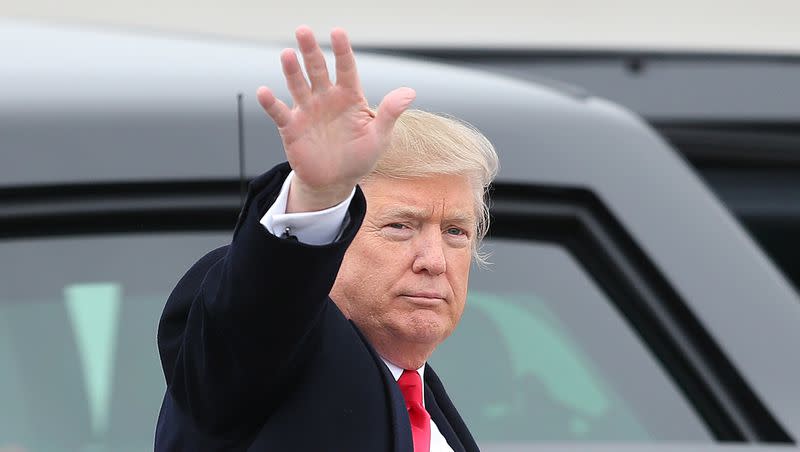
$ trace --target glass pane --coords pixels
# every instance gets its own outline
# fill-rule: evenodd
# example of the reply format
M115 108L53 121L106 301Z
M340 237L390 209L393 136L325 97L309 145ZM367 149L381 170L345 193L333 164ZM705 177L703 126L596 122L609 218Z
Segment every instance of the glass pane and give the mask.
M164 387L156 346L156 327L166 296L186 269L206 251L229 241L229 233L186 233L45 239L0 242L0 450L113 452L152 450L153 433ZM709 439L700 422L639 341L569 255L553 246L524 243L495 242L492 271L474 270L469 306L455 335L442 346L433 363L477 438L483 443L561 439Z
M46 451L116 452L152 450L156 419L165 388L156 347L157 323L167 295L187 268L205 252L229 241L229 234L148 235L0 242L0 414L0 450L35 452Z
M488 270L473 269L467 306L458 329L437 351L431 361L453 400L478 441L484 445L497 443L547 441L713 441L704 424L648 350L615 309L608 299L567 251L556 245L532 242L495 240L486 244L493 263Z

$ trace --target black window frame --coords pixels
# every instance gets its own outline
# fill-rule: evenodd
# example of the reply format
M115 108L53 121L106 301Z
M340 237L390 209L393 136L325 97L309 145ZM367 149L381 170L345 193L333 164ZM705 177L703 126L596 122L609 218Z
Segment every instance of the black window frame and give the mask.
M616 309L652 353L702 419L716 440L722 442L795 443L756 395L677 292L600 199L586 188L496 183L492 190L492 228L488 237L532 240L556 243L564 247L609 298ZM178 231L216 231L233 230L241 204L241 183L237 180L131 183L106 183L54 186L0 188L0 240L25 238Z

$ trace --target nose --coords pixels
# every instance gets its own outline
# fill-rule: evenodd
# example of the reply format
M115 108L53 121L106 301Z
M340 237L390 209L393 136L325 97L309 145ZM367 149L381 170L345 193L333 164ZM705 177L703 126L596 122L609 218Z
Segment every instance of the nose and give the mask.
M446 260L444 250L444 242L439 231L431 230L419 235L417 239L416 255L411 269L416 273L426 272L434 276L442 274L446 271Z

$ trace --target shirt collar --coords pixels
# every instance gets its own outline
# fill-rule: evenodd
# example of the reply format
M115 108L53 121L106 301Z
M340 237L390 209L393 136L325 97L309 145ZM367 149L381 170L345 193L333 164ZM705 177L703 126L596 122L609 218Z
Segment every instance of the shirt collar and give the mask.
M388 368L394 377L395 381L397 381L403 373L404 369L392 363L385 359L386 358L381 357L381 358ZM420 368L416 369L417 373L418 373L424 382L424 375L425 363Z

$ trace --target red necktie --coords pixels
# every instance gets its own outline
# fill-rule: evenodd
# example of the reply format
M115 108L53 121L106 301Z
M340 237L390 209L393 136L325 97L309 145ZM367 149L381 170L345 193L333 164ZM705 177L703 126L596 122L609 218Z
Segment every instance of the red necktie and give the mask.
M404 370L398 381L400 389L404 397L411 425L414 447L414 452L430 452L430 440L431 436L430 415L425 409L422 403L422 394L423 388L420 376L416 371L410 370Z

